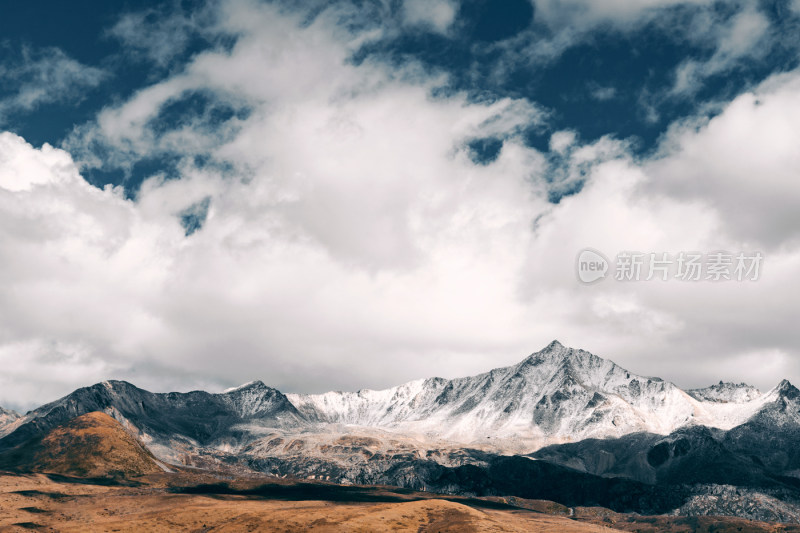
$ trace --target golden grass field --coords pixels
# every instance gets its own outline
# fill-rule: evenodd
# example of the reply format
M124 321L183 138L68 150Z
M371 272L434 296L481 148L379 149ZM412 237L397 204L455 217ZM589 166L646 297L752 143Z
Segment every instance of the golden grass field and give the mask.
M171 494L165 485L157 482L136 487L105 486L53 480L42 474L22 475L0 475L0 531L52 530L81 532L96 531L216 531L341 531L364 532L388 531L441 532L497 532L544 531L581 532L610 531L603 527L527 510L480 508L444 499L415 500L416 496L408 497L408 501L354 502L337 502L314 500L295 501L231 495ZM376 492L376 500L387 496Z

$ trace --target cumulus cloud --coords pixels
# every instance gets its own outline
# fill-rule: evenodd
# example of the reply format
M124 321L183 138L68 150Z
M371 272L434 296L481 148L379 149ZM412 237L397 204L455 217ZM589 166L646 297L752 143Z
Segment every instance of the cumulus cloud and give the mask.
M102 112L92 130L92 140L141 158L166 146L185 158L178 181L147 180L133 203L114 190L92 192L70 163L72 185L38 178L49 185L24 191L4 180L5 195L24 194L7 226L9 232L35 218L30 229L48 227L47 239L59 260L14 253L19 241L4 247L8 254L39 265L38 278L58 280L59 290L48 295L47 312L35 313L44 296L10 274L4 281L20 296L6 308L18 318L5 343L37 348L63 346L55 340L87 343L83 353L101 356L108 372L146 385L182 387L209 374L228 385L248 374L289 390L389 384L388 367L410 378L428 368L430 358L485 358L489 345L514 341L518 310L501 302L515 297L514 275L492 279L498 267L515 268L512 250L525 245L532 217L547 203L531 186L542 158L519 140L519 128L539 119L538 108L521 101L470 103L464 95L442 100L429 96L435 80L397 73L378 65L351 66L346 60L349 43L333 39L325 19L304 29L266 6L246 12L230 11L226 24L243 34L233 51L201 54L186 70L133 96L129 102ZM246 102L253 110L230 137L195 124L153 133L152 124L167 103L200 89ZM474 165L465 144L478 135L504 138L503 153L490 166ZM4 159L33 159L42 165L51 148L35 149L13 136ZM190 139L200 139L211 157L231 163L225 173L193 163L196 146ZM187 237L180 214L207 200L204 225ZM78 193L55 189L74 186ZM23 301L31 313L19 313ZM476 333L461 339L462 330Z
M27 191L37 184L68 182L76 179L77 173L71 158L68 154L49 145L45 145L38 151L34 151L22 138L4 131L0 136L0 182L3 188L9 191Z
M800 159L796 144L800 136L800 80L796 72L772 77L753 91L738 96L718 115L698 125L697 120L676 124L665 139L660 157L649 164L648 170L656 177L650 187L681 199L706 201L724 217L725 227L719 229L742 241L773 249L796 244L799 238L800 218L796 207L800 189L796 174Z
M791 204L796 202L798 72L777 77L731 103L717 117L676 124L655 157L634 158L627 143L607 137L585 145L569 130L552 136L561 181L584 183L582 191L553 205L547 201L554 161L524 144L521 132L547 118L536 105L524 100L472 101L466 95L432 96L441 80L411 67L398 71L367 61L356 65L348 58L362 36L341 30L334 12L309 21L264 4L227 3L217 22L219 30L238 36L234 47L200 53L180 70L102 112L62 149L32 146L9 132L0 137L0 366L11 370L0 377L0 405L31 406L94 380L119 377L153 389L220 388L257 378L286 391L375 388L430 375L464 375L515 362L554 338L616 360L636 372L663 376L688 387L722 379L753 380L762 388L798 375L798 334L792 321L799 257ZM578 283L573 269L577 252L588 245L612 256L620 251L761 250L766 254L763 278L752 283L604 282L588 287ZM123 163L168 152L178 158L179 180L152 176L131 201L120 190L92 188L79 174L98 146ZM248 110L213 122L193 112L186 120L165 120L165 108L198 93L207 104ZM488 137L503 139L497 159L482 165L471 160L469 142ZM183 217L202 206L202 221L189 232ZM56 374L48 368L78 369Z

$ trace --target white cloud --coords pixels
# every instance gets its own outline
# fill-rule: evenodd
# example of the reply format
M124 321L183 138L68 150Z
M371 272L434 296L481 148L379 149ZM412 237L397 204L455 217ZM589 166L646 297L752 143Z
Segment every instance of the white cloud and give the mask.
M563 155L570 147L574 145L577 139L577 136L575 132L570 130L562 130L564 131L559 131L552 134L549 144L550 150Z
M35 151L22 138L4 131L0 136L0 187L10 191L30 190L35 184L66 182L77 179L77 171L69 155L62 151L45 144L40 151Z
M768 40L771 36L769 32L769 22L764 14L758 11L755 5L749 5L727 21L719 22L709 18L708 26L702 33L706 39L712 40L715 50L712 56L706 60L700 61L690 58L676 68L675 84L672 89L672 94L689 95L698 92L706 78L730 69L743 59L762 59L769 51Z
M259 378L285 391L379 387L429 375L462 375L513 362L555 338L600 353L644 374L660 374L685 386L724 379L747 380L753 359L769 358L771 371L755 377L759 386L798 376L794 304L800 258L790 206L796 203L798 73L784 75L733 102L713 120L675 128L655 159L634 159L626 144L609 138L581 146L568 131L553 135L554 148L562 150L568 180L587 180L582 192L553 205L546 203L546 157L521 143L519 130L543 117L536 106L524 101L471 102L463 95L435 99L429 95L439 80L366 62L356 66L346 60L353 41L324 16L301 28L297 19L266 6L230 2L220 25L241 37L230 52L208 51L196 57L185 69L106 110L69 148L76 151L87 138L131 160L167 151L184 156L178 180L148 179L133 202L116 190L99 190L84 182L67 152L46 146L36 149L9 132L0 138L0 365L13 370L0 377L0 404L40 402L99 378L125 378L150 389L220 387ZM651 283L579 285L573 270L576 253L587 245L605 252L756 249L766 252L763 279L751 284ZM166 104L198 90L251 109L223 134L201 121L158 132L152 124ZM505 140L497 160L485 166L471 162L465 143L483 135ZM186 237L176 215L210 196L208 218L202 229ZM230 165L224 173L195 165L191 156L200 151ZM47 369L70 366L83 370L56 374ZM31 379L43 393L14 383Z
M624 25L639 21L643 18L649 18L662 9L680 5L701 6L713 4L711 0L612 0L600 2L589 0L534 0L537 15L555 26L571 25L577 28L582 28L608 22Z
M537 108L523 102L468 103L465 96L436 100L429 95L433 80L399 76L380 65L352 66L345 61L348 44L332 39L324 19L304 30L267 7L245 13L232 10L228 23L244 33L232 53L210 52L198 57L185 72L134 95L126 105L102 111L91 138L139 156L163 149L163 137L155 139L148 127L163 105L187 92L202 89L244 100L254 109L232 138L220 139L214 131L190 128L167 132L170 149L193 154L192 137L218 143L209 153L234 164L236 170L223 176L184 163L181 181L146 181L134 204L113 191L97 191L79 178L66 183L42 179L49 187L8 192L7 252L20 266L3 279L17 296L5 310L16 317L3 343L42 347L86 343L85 353L102 354L108 371L146 386L162 385L161 373L176 376L171 383L179 388L210 375L230 385L246 373L287 389L389 385L392 367L406 378L429 372L429 358L479 358L483 367L489 347L501 344L529 345L517 339L526 329L515 301L516 276L510 274L523 260L513 251L526 246L531 219L547 205L530 187L543 158L521 144L516 131L540 117ZM502 154L491 166L474 165L464 144L475 136L500 136L506 140ZM185 239L175 214L210 195L209 218L202 230ZM45 164L50 148L35 149L14 137L5 157ZM27 224L33 235L47 227L47 247L29 246L13 229ZM21 279L26 263L37 263L35 279L55 280L45 289ZM330 370L350 366L359 369L357 379Z
M153 8L124 14L107 32L108 36L120 41L128 54L135 58L148 60L159 67L168 67L174 59L184 53L190 45L192 38L204 34L203 30L213 16L213 10L209 5L201 6L192 13L185 12L177 2L157 9Z
M797 205L800 198L797 182L800 98L800 72L770 78L753 92L741 95L710 120L676 124L655 156L636 163L621 146L617 157L592 166L582 193L565 199L542 220L530 253L526 293L534 306L546 301L552 313L548 321L567 342L607 354L635 371L664 376L681 384L699 386L715 378L754 382L761 387L772 386L780 376L798 380L798 332L791 324L797 306L793 296L799 290L796 270L800 264ZM591 287L571 287L573 272L565 267L580 249L594 247L612 257L621 251L662 252L730 250L765 253L761 278L758 282L730 284L663 282L621 284L607 281ZM572 159L596 160L592 146L574 150ZM761 361L758 372L750 372L755 361Z
M655 177L651 187L682 199L705 200L724 217L725 227L719 229L735 237L738 241L773 248L796 243L800 237L797 205L800 189L796 174L800 159L797 147L800 137L800 79L796 73L772 77L752 92L741 94L718 115L699 128L693 123L674 127L665 141L662 156L648 166Z
M613 87L603 87L595 85L590 86L590 93L592 97L596 100L601 101L606 101L611 100L615 98L617 93L616 89Z
M405 21L411 25L424 25L429 26L442 33L446 32L453 22L456 12L456 8L450 0L405 0L403 5Z
M97 68L84 65L68 56L58 48L50 48L39 50L23 48L19 59L15 61L7 61L0 65L0 74L9 90L0 100L0 124L7 121L9 115L34 109L41 105L56 102L66 102L79 101L84 97L84 90L98 86L106 76L105 72Z

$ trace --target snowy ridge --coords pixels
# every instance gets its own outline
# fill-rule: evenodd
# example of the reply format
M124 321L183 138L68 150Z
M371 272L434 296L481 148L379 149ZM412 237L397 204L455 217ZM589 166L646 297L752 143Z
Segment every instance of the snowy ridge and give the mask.
M688 392L658 378L638 376L611 362L588 352L566 347L556 341L513 366L498 368L475 376L452 379L432 378L418 380L384 390L285 395L257 380L215 395L200 390L186 393L151 393L122 381L107 381L82 389L20 417L14 413L0 415L0 445L11 446L83 413L100 410L109 412L149 443L165 450L204 447L233 452L272 434L288 435L337 433L379 435L386 438L411 439L425 447L465 446L487 448L504 453L533 451L543 446L593 438L616 437L642 432L667 435L679 428L696 425L729 430L757 417L781 424L800 424L800 409L794 409L800 392L787 382L764 394L746 385L721 384Z
M719 383L705 388L688 390L687 393L696 399L702 401L725 403L747 403L759 398L763 394L758 389L745 383L738 384L720 381Z
M19 425L21 417L17 412L0 407L0 438L9 433Z
M239 390L245 389L259 383L263 383L257 380L253 380L238 386L229 388L224 390L222 394L226 394L238 391Z
M335 392L313 395L290 394L286 396L306 418L329 423L375 427L417 435L466 443L506 440L537 446L592 437L613 437L641 431L666 434L686 425L704 425L728 430L751 417L768 399L752 387L744 386L715 390L717 395L685 392L673 384L659 379L634 375L614 363L582 350L568 348L555 341L542 350L533 354L518 364L470 377L449 380L437 378L416 381L381 391Z

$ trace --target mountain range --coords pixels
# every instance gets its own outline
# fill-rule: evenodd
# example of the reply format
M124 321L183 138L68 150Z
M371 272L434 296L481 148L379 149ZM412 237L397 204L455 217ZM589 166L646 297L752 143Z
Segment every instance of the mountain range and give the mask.
M471 495L508 495L555 500L566 505L600 505L624 512L694 514L726 514L765 520L800 521L800 454L795 445L800 434L800 391L785 380L765 394L746 384L721 383L703 389L685 390L658 378L637 376L606 359L554 342L515 365L462 379L425 378L385 390L312 394L286 394L257 381L223 392L151 393L124 381L107 381L81 389L22 415L0 409L0 462L78 416L100 411L114 418L159 461L166 464L236 469L343 483L387 484L416 489Z

